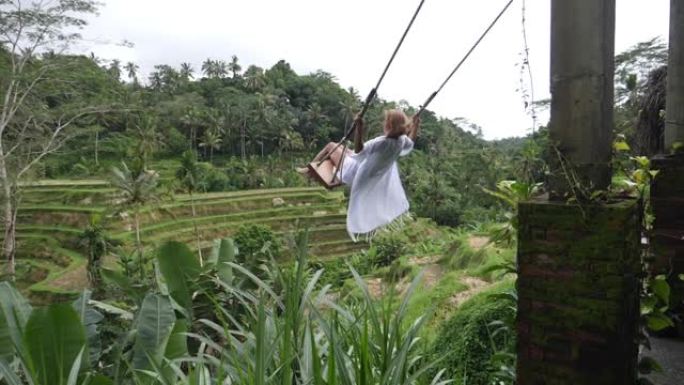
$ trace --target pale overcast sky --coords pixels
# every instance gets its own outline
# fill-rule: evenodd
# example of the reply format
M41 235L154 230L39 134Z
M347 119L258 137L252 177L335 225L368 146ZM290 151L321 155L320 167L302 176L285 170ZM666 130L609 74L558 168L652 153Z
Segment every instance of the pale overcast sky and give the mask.
M266 68L285 58L300 75L320 69L333 74L344 88L354 86L364 96L374 84L419 0L104 0L104 7L85 32L85 36L95 41L131 41L136 46L128 48L100 43L82 47L84 52L92 51L101 58L136 62L146 74L156 64L178 65L182 62L191 62L198 73L206 57L228 60L236 54L245 69L250 63ZM516 0L507 13L430 107L441 116L452 118L463 117L481 126L488 139L525 135L533 123L524 110L520 87L520 65L523 45L521 21L522 0ZM426 0L424 7L380 90L382 98L407 101L417 106L435 89L508 0ZM667 39L669 0L617 0L618 12L616 48L618 52L639 42L658 36ZM550 0L527 0L527 30L536 99L548 98ZM540 119L544 124L549 117L544 115Z

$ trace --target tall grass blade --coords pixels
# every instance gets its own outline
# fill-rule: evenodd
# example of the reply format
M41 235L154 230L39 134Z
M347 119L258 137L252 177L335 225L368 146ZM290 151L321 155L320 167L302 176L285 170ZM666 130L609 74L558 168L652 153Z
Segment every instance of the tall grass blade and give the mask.
M22 341L25 327L32 311L32 308L27 299L22 296L9 282L0 282L0 359L5 359L9 362L13 358L16 349L20 356L25 356Z
M10 369L9 365L5 360L0 358L0 380L6 381L8 385L24 385L24 384L17 375L12 369Z
M76 358L73 363L68 377L66 385L77 385L78 378L81 367L81 363L83 355L85 350L85 345L81 350Z
M269 285L265 283L259 278L250 271L240 265L233 263L228 263L228 265L237 270L249 278L252 282L258 286L258 288L263 290L270 295L273 300L277 302L282 309L284 306L281 301L279 296L275 293Z
M256 346L256 358L254 376L254 385L265 385L266 383L266 317L264 305L260 303L258 310L258 318L257 323L256 338L255 342Z

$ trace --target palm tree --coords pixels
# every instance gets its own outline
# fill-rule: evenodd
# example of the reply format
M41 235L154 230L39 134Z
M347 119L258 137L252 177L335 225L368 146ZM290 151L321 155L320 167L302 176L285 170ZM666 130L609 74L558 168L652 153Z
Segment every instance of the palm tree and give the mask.
M197 129L201 122L201 115L199 111L194 107L190 107L187 111L185 115L181 119L182 123L189 129L191 145L191 148L194 150L197 146Z
M337 80L334 75L328 72L318 69L312 76L319 79L329 82L336 82Z
M205 157L206 155L206 149L209 148L210 158L210 163L213 163L213 156L214 150L220 149L222 141L220 133L212 129L210 129L205 131L203 141L198 146L205 149Z
M321 128L328 124L328 117L324 113L320 105L316 103L312 103L309 107L305 113L306 125L308 129L306 133L305 138L306 142L311 146L312 145L317 147L321 138L317 137L317 132L320 132Z
M135 84L139 83L138 82L137 75L137 71L139 70L139 66L136 64L132 62L128 62L124 67L127 72L127 75L130 80Z
M193 76L194 70L191 64L186 62L182 63L181 64L180 71L180 75L183 80L187 81L195 77Z
M301 134L291 129L286 128L281 128L278 138L278 148L281 152L286 151L290 151L290 152L303 150L305 146Z
M122 168L112 167L111 184L118 189L121 197L119 204L124 210L132 209L134 216L134 224L136 244L136 248L139 260L139 271L140 279L144 280L144 269L145 263L143 253L143 245L140 232L140 209L146 204L158 199L156 191L158 183L159 176L155 171L142 169L131 171L126 164L122 161Z
M346 98L343 101L339 102L340 106L340 111L344 118L345 124L345 130L349 125L354 116L357 105L357 101L352 98Z
M321 121L326 118L322 109L320 105L316 103L312 103L306 111L307 119L314 124L318 124Z
M225 117L219 109L212 108L212 109L207 110L205 114L206 122L210 129L214 130L217 133L223 133L224 129Z
M112 77L118 81L120 81L121 75L121 64L120 60L116 59L115 59L111 61L108 71L111 75Z
M159 147L161 143L157 130L157 121L155 117L151 115L145 115L140 118L139 123L135 125L136 129L137 144L136 149L136 156L140 159L143 169L146 169L149 159Z
M228 72L228 65L225 61L219 60L206 59L202 65L202 70L206 77L211 78L220 78L224 77Z
M100 133L105 131L109 125L108 118L111 116L107 113L103 112L98 112L93 116L94 122L94 158L95 166L99 166L100 162L99 161L100 135Z
M209 58L203 62L201 69L203 73L204 73L206 77L211 78L215 72L215 61Z
M248 89L254 92L259 91L265 84L265 80L264 76L263 69L257 66L250 65L246 71L245 70L244 76L246 81L246 85Z
M218 102L218 107L215 111L215 115L218 119L218 123L220 124L219 131L221 134L224 142L232 143L232 131L233 125L229 123L234 115L233 111L233 107L228 99L223 99Z
M214 74L216 78L222 78L226 76L228 72L228 65L225 61L221 60L214 62L215 66L215 72Z
M244 110L242 110L241 122L240 127L240 137L241 155L241 159L244 163L245 162L247 158L246 153L246 147L247 125L247 112Z
M201 265L203 265L203 260L201 248L201 237L195 220L196 216L196 213L194 197L194 192L199 190L201 186L201 171L197 162L197 156L193 150L188 150L182 154L180 167L176 170L176 177L188 193L190 196L192 217L193 225L196 237L197 247Z
M264 149L265 139L271 137L270 133L273 133L274 122L277 112L273 108L275 96L271 95L264 95L257 92L253 108L251 109L252 115L252 124L250 128L250 135L248 141L251 145L257 145L260 147L260 151L262 158L264 155Z
M226 123L226 117L219 109L211 109L206 112L206 122L208 129L205 133L204 138L204 147L208 147L210 150L210 162L213 162L213 154L214 150L219 150L221 146L223 134L225 133ZM224 110L228 110L227 106Z
M157 71L156 71L151 74L149 78L150 82L150 87L156 91L160 91L163 86L163 80L161 74Z
M350 87L349 86L348 91L350 95L353 99L355 102L356 100L357 104L360 99L360 96L358 90L357 91L354 87Z
M229 111L229 116L228 120L230 124L230 129L235 131L239 137L240 147L240 156L242 161L246 161L246 130L249 111L251 110L251 100L248 98L242 98L237 100L235 104L231 105Z
M86 254L88 259L87 270L90 287L95 290L100 289L102 260L107 255L109 250L116 246L118 242L109 237L106 232L105 228L101 223L101 217L95 216L91 218L90 223L82 233L78 237L78 245Z
M174 68L168 65L154 65L155 71L151 75L150 79L153 87L154 88L159 91L162 90L171 93L175 92L181 76Z
M238 57L234 54L231 59L231 61L228 66L228 68L232 73L232 75L233 79L237 78L239 74L239 73L242 69L238 62Z

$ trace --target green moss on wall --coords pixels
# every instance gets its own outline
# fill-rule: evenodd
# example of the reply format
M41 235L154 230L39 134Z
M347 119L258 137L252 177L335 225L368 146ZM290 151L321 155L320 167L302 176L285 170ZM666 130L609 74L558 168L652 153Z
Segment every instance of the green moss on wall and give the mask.
M520 222L518 257L519 278L517 284L519 300L517 325L518 331L518 384L576 384L581 383L604 384L620 384L633 383L636 376L637 347L635 342L639 315L638 298L640 263L640 242L641 211L637 201L625 200L602 204L580 205L545 201L521 203L519 208Z

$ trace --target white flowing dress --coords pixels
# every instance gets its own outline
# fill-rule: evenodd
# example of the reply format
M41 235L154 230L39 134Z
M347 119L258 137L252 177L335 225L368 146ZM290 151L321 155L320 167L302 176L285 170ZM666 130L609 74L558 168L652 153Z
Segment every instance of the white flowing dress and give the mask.
M356 240L360 236L371 236L377 230L391 224L400 217L408 212L409 204L399 176L397 161L399 157L407 155L412 151L414 144L409 137L403 135L397 138L377 137L365 143L362 151L357 154L349 155L345 158L341 172L341 179L346 184L351 185L351 191L347 216L347 229L352 239Z

